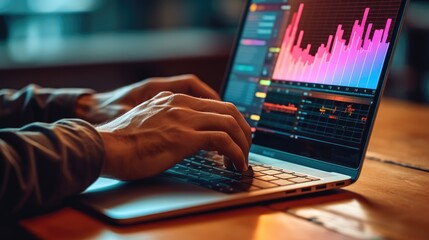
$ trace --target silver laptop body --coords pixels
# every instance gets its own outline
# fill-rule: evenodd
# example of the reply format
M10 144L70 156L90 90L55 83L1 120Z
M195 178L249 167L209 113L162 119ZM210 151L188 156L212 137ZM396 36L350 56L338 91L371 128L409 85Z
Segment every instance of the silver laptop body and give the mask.
M77 198L78 205L115 224L127 224L154 220L198 212L340 188L351 184L357 180L360 173L370 135L407 4L406 0L347 1L293 0L251 0L247 2L240 31L222 90L223 100L235 103L253 129L253 143L249 159L255 174L252 179L235 185L208 183L206 177L199 178L206 184L200 184L195 179L201 165L213 164L215 170L223 174L221 167L210 161L210 157L220 158L214 153L202 152L200 157L191 157L160 176L142 181L128 183L101 178ZM236 191L235 186L250 186L247 190ZM191 181L181 171L189 171ZM348 16L339 13L350 10ZM186 170L189 166L194 169Z

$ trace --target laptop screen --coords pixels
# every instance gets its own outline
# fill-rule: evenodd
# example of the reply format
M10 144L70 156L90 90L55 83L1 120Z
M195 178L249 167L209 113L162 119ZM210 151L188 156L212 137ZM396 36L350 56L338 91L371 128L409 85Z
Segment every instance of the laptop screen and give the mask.
M387 66L393 50L393 43L399 28L398 16L405 1L396 0L252 0L249 4L224 91L224 100L234 103L243 114L254 131L254 143L260 145L290 153L357 169L363 156L386 73Z

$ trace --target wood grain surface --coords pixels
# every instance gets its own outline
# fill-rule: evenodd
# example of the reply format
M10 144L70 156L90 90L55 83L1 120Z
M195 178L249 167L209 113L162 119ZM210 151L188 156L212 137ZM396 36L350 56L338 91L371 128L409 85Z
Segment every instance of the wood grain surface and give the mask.
M429 106L413 104L396 100L385 98L381 104L374 127L372 137L368 148L369 154L374 153L381 154L387 159L411 164L429 169Z

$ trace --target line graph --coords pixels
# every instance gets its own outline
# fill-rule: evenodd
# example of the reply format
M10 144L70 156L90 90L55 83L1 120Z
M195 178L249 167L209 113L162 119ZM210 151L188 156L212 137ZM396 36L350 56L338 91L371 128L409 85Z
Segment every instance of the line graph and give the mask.
M352 100L348 102L343 102L319 95L320 98L309 97L305 99L305 103L300 110L300 120L296 128L300 133L319 138L331 139L331 141L340 140L358 144L360 143L366 123L369 110L369 104L363 104L363 101L356 101Z
M363 88L376 89L390 44L388 41L389 32L392 24L392 19L387 17L384 29L373 29L373 24L367 22L370 12L370 8L365 8L361 20L355 20L349 39L345 40L343 25L339 23L335 35L327 35L327 40L317 48L317 52L313 55L309 52L313 46L309 43L305 47L301 47L306 32L299 29L300 21L304 13L304 3L301 3L297 12L293 14L290 24L287 26L282 44L281 49L273 74L273 79L277 80L334 85Z
M276 85L272 86L268 89L265 103L259 120L258 127L266 129L271 129L283 132L294 136L297 135L313 139L322 140L326 142L345 144L352 146L360 144L368 118L371 101L369 98L364 98L348 95L339 95L325 92L315 91L308 91Z

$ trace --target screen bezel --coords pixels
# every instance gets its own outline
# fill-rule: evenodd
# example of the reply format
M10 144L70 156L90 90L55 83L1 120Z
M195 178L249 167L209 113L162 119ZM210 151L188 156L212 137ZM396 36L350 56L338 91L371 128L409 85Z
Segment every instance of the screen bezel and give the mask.
M387 77L391 66L394 54L402 27L409 0L402 0L390 42L392 43L389 47L380 77L378 85L374 95L374 102L370 109L368 117L369 120L364 132L363 145L359 154L360 155L360 159L356 167L350 167L317 159L302 157L284 152L271 148L267 148L260 144L253 144L252 151L253 152L271 157L288 160L304 165L317 166L317 168L329 171L334 171L352 176L352 180L356 180L359 176L372 131L376 116L384 90L387 81ZM222 99L224 99L225 92L231 73L234 62L236 58L237 51L249 11L252 0L248 0L243 10L242 17L235 40L232 52L220 91Z

